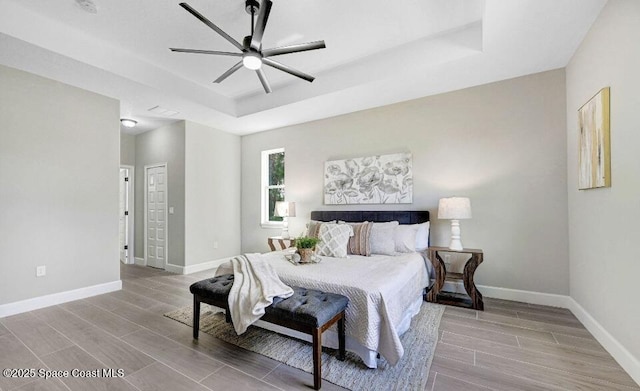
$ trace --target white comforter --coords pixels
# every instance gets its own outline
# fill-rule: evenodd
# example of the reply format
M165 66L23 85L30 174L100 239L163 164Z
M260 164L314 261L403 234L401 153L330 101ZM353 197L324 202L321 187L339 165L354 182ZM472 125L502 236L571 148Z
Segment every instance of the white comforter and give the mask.
M397 256L383 256L375 255L370 257L354 256L347 258L322 257L322 262L315 264L295 265L285 259L282 251L263 254L275 269L281 280L286 284L321 290L346 295L350 301L346 313L346 334L368 349L379 352L391 365L395 364L405 353L399 338L399 328L404 315L412 304L421 297L423 290L428 285L428 274L423 257L417 253L405 254Z
M216 275L234 273L234 282L230 291L228 300L229 310L235 331L239 335L245 332L250 325L254 323L265 314L265 308L272 304L274 297L288 298L294 294L293 290L282 282L271 265L262 254L246 254L232 258L228 263L219 266Z

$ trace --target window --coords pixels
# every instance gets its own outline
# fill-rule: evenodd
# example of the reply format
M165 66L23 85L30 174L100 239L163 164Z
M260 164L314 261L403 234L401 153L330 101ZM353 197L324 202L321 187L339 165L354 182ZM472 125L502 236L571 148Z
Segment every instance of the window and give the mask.
M264 226L281 226L282 222L282 217L274 216L274 210L276 201L284 201L285 193L285 153L284 148L262 151L262 213L261 224Z

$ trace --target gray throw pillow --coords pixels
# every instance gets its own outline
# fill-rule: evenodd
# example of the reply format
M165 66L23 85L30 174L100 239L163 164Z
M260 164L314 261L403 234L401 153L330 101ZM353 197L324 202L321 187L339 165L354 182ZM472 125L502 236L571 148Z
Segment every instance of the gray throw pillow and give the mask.
M395 231L400 222L397 221L391 221L393 222L378 223L374 223L371 232L370 241L371 239L371 254L396 255L395 240Z

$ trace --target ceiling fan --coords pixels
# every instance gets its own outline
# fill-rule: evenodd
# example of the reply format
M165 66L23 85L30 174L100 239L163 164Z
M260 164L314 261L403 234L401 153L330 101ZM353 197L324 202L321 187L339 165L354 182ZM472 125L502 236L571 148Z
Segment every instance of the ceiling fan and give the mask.
M170 48L174 52L217 55L241 57L241 60L215 80L214 83L220 83L243 66L248 69L255 70L266 93L270 93L272 90L262 68L263 64L267 65L310 82L314 81L314 77L276 61L272 60L271 57L281 55L325 48L326 46L323 40L262 50L262 39L272 5L272 0L263 0L262 6L255 0L245 0L245 11L251 15L251 35L244 37L242 44L237 41L201 14L186 3L180 3L179 5L206 25L212 29L236 47L242 53L207 50ZM254 19L257 11L260 11L256 23Z

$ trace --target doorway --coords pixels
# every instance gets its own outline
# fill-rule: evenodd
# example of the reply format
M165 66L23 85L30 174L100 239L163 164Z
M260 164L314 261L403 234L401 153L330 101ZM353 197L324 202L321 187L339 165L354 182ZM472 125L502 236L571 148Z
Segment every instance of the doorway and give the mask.
M120 261L124 264L130 264L134 263L133 257L134 257L133 245L134 241L134 229L133 225L134 221L133 207L134 203L133 196L133 180L134 166L120 166L119 175L119 247Z
M145 166L145 257L146 265L154 268L165 269L167 262L167 172L166 163L161 164Z

